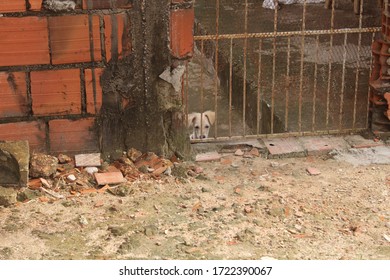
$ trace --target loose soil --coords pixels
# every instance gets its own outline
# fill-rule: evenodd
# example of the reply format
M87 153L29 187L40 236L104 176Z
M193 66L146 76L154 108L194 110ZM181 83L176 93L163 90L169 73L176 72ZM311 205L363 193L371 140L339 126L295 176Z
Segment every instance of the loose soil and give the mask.
M390 259L390 198L390 165L357 165L327 156L281 159L247 158L230 154L217 161L196 164L199 175L195 177L181 178L163 175L160 180L138 180L121 187L127 190L114 194L107 192L76 196L71 196L63 190L66 199L35 199L6 208L0 208L0 259L205 259L260 259L266 257L281 259Z

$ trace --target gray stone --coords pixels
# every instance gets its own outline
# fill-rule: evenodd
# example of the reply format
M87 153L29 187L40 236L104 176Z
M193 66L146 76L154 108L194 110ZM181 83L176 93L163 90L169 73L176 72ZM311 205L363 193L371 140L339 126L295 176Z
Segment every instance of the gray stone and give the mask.
M29 146L28 141L0 141L0 185L13 185L26 186L28 181L29 171Z
M6 206L6 207L16 203L17 201L17 192L12 188L8 188L0 187L0 206Z

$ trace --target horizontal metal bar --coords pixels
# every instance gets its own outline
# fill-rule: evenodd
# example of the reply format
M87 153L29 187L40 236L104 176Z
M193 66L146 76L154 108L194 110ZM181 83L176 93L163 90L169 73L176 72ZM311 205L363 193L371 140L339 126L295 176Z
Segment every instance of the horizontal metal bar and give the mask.
M245 137L241 136L223 137L212 138L200 139L192 139L190 143L215 143L229 141L239 141L237 140L243 141L251 139L274 138L298 137L307 136L315 136L338 135L343 135L358 134L367 131L367 128L357 128L355 129L329 130L310 131L296 132L275 133L271 134L247 135Z
M211 40L230 39L234 39L257 38L268 38L279 37L300 36L323 35L341 34L360 33L373 33L381 31L381 27L369 27L365 28L347 28L341 29L315 30L311 30L280 32L275 32L253 33L231 34L206 35L200 35L194 36L194 40Z

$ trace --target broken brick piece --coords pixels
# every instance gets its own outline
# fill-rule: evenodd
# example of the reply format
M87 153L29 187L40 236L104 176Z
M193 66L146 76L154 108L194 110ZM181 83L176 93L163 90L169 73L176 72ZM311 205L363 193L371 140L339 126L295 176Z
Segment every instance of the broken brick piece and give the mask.
M318 169L311 167L309 167L306 169L309 174L310 175L314 176L322 174L321 173Z
M116 184L125 182L125 180L121 172L108 172L106 173L94 173L96 181L97 181L98 185Z

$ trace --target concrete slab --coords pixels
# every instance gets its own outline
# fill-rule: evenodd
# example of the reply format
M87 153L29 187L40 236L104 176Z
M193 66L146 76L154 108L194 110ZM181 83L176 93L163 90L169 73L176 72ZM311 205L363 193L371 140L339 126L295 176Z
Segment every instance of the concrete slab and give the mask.
M346 151L338 151L334 158L339 161L347 162L355 166L367 165L374 164L390 164L390 147L386 146L377 146L379 147L365 148L361 148L359 149L353 148Z
M268 139L264 139L263 141L268 151L268 158L277 158L296 157L300 157L305 156L305 151L303 147L298 138L292 137L288 138L282 138Z
M376 141L362 137L361 135L352 135L350 136L346 136L345 139L350 145L353 148L369 148L381 146L384 146L384 143L381 141Z
M28 181L29 171L29 161L30 157L28 141L0 141L0 185L26 186Z
M222 155L217 152L206 152L208 153L204 153L196 155L195 161L198 162L214 161L219 160L221 159Z
M299 138L299 139L302 144L308 155L321 155L328 154L330 151L335 150L344 150L350 148L349 144L341 137L323 136L316 136L310 137L312 136L308 137L303 137Z

